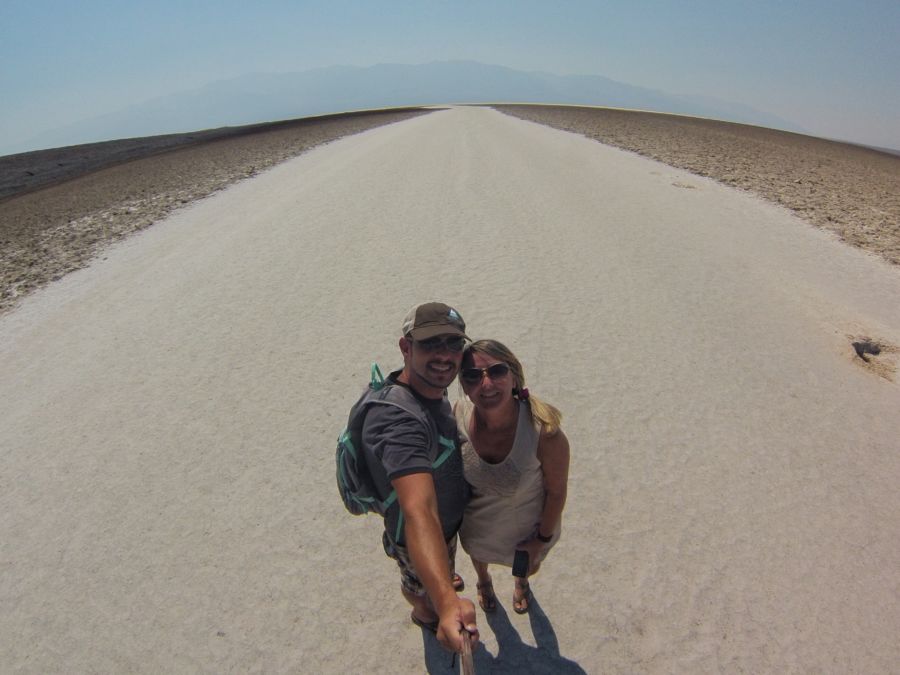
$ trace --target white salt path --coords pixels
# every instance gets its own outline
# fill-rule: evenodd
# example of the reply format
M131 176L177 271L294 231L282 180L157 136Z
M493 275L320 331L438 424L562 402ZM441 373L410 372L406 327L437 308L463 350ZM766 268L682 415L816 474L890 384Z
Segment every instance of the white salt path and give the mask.
M900 272L746 194L580 137L473 107L441 111L328 144L194 205L109 251L102 260L36 294L0 320L0 665L3 672L455 672L449 656L409 621L394 567L380 550L378 520L349 517L341 508L333 478L333 443L374 359L386 369L400 365L397 336L402 315L415 302L440 298L459 307L474 335L508 342L525 362L532 390L562 408L574 455L563 538L533 583L537 602L530 617L510 612L511 578L499 569L495 575L502 608L490 622L478 611L484 644L475 655L479 673L896 672L900 657L900 385L862 367L849 342L860 335L900 346ZM474 572L461 554L459 567L474 594ZM874 363L889 368L898 355L884 353Z

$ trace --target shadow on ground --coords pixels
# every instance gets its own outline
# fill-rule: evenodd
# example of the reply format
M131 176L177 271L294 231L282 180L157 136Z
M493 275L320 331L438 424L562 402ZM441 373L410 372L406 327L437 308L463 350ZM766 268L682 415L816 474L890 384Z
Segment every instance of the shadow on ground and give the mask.
M532 597L529 613L530 625L537 647L526 644L510 621L506 611L498 604L496 612L486 615L488 625L496 637L499 649L496 655L491 653L480 643L473 655L475 670L478 675L523 674L542 674L585 675L585 671L574 661L564 658L559 651L559 644L551 622L540 606L536 598ZM427 672L433 675L456 674L460 672L459 660L442 648L433 634L423 630L424 655Z

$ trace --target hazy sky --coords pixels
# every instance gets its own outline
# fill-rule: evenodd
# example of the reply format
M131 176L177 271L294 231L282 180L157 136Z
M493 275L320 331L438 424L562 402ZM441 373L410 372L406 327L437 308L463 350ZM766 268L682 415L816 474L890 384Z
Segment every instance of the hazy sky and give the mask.
M0 13L0 148L53 127L118 109L154 97L254 71L291 72L332 65L370 66L379 63L411 63L462 59L559 74L592 74L672 93L707 95L744 103L795 122L815 134L900 149L900 0L636 0L617 2L590 1L504 0L408 1L288 0L1 0Z

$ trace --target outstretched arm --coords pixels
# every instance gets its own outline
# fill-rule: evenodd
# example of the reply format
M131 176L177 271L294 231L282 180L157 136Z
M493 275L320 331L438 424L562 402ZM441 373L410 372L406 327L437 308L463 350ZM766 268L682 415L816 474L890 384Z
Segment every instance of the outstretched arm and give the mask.
M394 479L392 483L397 492L398 501L405 520L405 530L406 544L416 573L423 584L439 617L439 626L437 637L443 646L458 653L462 646L460 631L464 626L476 641L478 636L476 625L474 605L467 599L459 597L451 585L447 546L444 540L438 513L436 496L432 476L428 473L413 473Z

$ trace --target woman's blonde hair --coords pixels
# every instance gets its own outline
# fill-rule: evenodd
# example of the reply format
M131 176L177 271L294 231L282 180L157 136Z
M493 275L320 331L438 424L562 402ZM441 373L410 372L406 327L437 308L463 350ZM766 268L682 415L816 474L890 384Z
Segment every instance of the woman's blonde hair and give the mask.
M508 347L496 340L479 340L467 345L463 355L463 367L471 366L474 354L479 353L495 358L508 365L515 381L514 396L522 400L526 400L529 405L533 419L543 425L547 433L553 434L559 429L563 414L555 407L527 392L523 366ZM523 390L527 393L522 394Z

